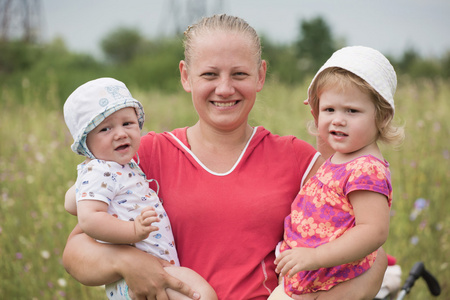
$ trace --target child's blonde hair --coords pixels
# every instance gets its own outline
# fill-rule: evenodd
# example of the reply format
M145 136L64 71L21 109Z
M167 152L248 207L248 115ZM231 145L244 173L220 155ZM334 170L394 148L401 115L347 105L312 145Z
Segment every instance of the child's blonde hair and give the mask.
M319 108L320 96L324 91L332 86L337 86L343 90L351 85L355 86L363 92L369 95L375 107L375 121L378 131L378 140L379 140L387 144L400 144L404 138L404 130L402 126L397 125L393 122L394 112L393 108L373 87L360 77L347 70L337 67L332 67L324 70L319 74L317 76L309 89L309 98L308 100L316 120L319 115ZM315 135L317 134L316 125L314 122L309 125L310 132Z
M238 17L226 15L227 14L220 14L202 18L199 22L188 27L184 34L184 39L183 43L185 51L184 52L186 64L188 67L194 55L193 50L193 46L195 38L215 30L219 30L227 32L241 33L247 36L254 47L256 53L254 53L258 67L261 66L262 61L261 54L262 53L260 39L253 27L252 27L244 20Z

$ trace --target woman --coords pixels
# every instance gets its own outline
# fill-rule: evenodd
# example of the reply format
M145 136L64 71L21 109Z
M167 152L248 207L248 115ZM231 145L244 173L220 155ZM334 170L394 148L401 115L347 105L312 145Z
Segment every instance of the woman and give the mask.
M274 261L274 248L282 238L284 217L289 213L290 205L303 182L312 175L323 162L323 158L308 144L293 137L279 137L260 127L251 127L248 123L248 116L255 102L257 93L263 88L266 74L266 62L262 60L259 38L253 28L240 18L223 15L216 15L202 20L188 29L185 34L185 58L179 65L183 88L191 94L199 119L194 126L159 134L151 133L142 138L139 154L141 167L148 177L158 180L160 187L160 196L170 217L181 265L194 269L212 285L220 299L266 299L277 284ZM194 299L194 292L185 284L168 275L163 269L164 262L127 246L97 244L75 227L68 241L64 254L64 264L69 273L84 284L93 285L103 284L124 278L137 299L168 299L164 288L172 288ZM370 298L375 295L381 283L386 261L380 258L366 275L338 286L322 296L351 299Z

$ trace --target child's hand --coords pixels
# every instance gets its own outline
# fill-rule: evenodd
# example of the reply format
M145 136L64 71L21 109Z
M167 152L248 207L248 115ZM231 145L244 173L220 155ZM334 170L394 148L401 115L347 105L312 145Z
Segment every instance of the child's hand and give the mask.
M276 272L283 276L288 275L289 278L291 278L297 273L301 271L308 270L315 270L321 267L316 263L316 252L314 248L310 248L296 247L297 248L290 249L283 252L275 259L276 268Z
M141 213L134 221L135 229L135 233L139 240L142 240L148 237L150 233L159 229L157 226L152 226L152 223L160 221L153 207L144 207L146 208L142 209Z

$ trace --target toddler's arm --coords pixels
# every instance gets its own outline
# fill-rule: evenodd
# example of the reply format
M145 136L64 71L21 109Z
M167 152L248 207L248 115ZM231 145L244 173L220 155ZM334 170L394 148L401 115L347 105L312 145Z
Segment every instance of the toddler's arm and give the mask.
M129 244L138 242L148 237L150 232L158 230L158 227L150 225L160 220L152 207L147 207L142 210L140 215L134 221L128 221L120 220L113 216L107 213L108 205L102 201L92 200L83 200L78 202L78 222L83 231L93 238L111 243L120 244Z
M76 198L75 189L75 185L72 185L67 191L65 195L65 203L64 208L65 206L66 211L75 216L77 215Z
M283 276L289 273L290 277L303 270L315 270L319 268L326 268L352 262L360 259L373 252L383 245L388 236L389 228L389 208L386 196L375 192L367 191L354 191L349 194L349 199L353 207L355 218L355 226L336 239L328 243L322 245L316 248L305 248L299 247L284 251L276 258L275 262L277 265L276 271Z

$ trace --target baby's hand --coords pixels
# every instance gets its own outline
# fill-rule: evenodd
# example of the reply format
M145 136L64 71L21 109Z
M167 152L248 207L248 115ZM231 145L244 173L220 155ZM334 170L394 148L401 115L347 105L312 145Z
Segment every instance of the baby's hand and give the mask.
M308 270L315 270L321 267L316 263L316 252L314 248L310 248L296 247L297 248L290 249L283 252L275 259L276 268L276 272L283 276L288 275L289 278L291 278L297 273L301 271Z
M160 221L154 209L154 208L149 206L142 209L141 213L134 221L135 229L135 233L137 237L141 240L142 240L148 237L151 232L156 231L159 229L157 226L152 226L152 223Z

